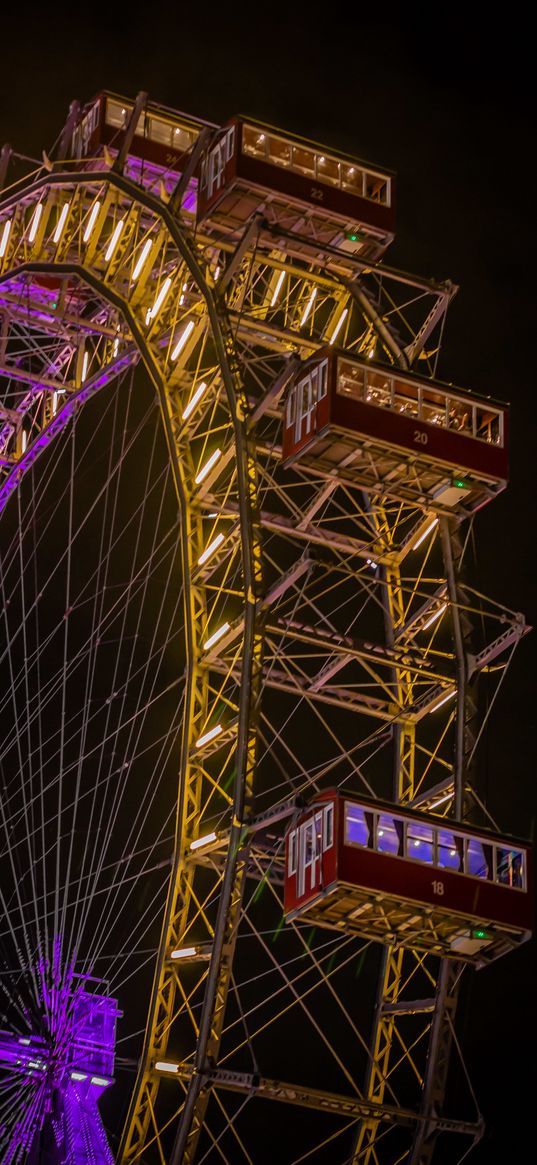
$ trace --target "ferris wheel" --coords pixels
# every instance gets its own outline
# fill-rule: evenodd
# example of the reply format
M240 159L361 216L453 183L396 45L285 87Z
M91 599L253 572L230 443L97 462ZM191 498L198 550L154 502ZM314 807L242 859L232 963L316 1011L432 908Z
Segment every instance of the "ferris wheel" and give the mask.
M482 1119L469 1081L473 1115L461 1119L444 1109L450 1054L461 1055L453 1024L463 969L507 953L531 932L526 846L504 837L484 815L472 774L481 731L475 684L482 673L493 688L506 674L489 667L503 652L507 661L527 629L522 617L487 599L472 586L468 566L472 518L507 482L507 407L434 378L445 317L456 287L403 274L380 261L394 234L395 178L390 173L240 117L222 128L147 102L103 94L81 109L75 102L52 154L13 184L4 149L0 213L2 738L0 817L0 1146L5 1165L215 1162L252 1165L307 1162L426 1165L441 1133L464 1151L482 1134Z

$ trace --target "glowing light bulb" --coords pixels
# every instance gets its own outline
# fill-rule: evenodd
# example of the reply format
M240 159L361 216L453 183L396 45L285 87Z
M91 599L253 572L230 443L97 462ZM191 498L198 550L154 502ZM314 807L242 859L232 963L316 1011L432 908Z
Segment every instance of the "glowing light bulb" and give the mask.
M7 247L12 224L12 218L5 221L0 239L0 258L2 258L5 254Z
M180 336L176 345L171 354L171 360L174 361L178 358L181 352L185 346L194 328L194 320L189 320Z
M195 957L196 953L196 947L187 947L172 951L170 957L175 960L184 958L188 958Z
M34 242L37 231L42 214L43 208L43 204L39 203L36 207L33 214L30 226L28 238L30 244Z
M433 614L422 627L422 630L426 630L437 620L442 616L447 608L447 604L445 601Z
M278 279L271 301L271 306L274 306L276 303L282 287L285 277L285 271L282 271Z
M216 464L222 455L222 451L218 448L213 453L205 464L200 470L195 478L195 483L200 485Z
M170 1062L162 1061L157 1061L155 1064L155 1069L158 1071L178 1073L179 1069L179 1065Z
M105 261L108 262L112 259L117 246L125 224L125 219L123 218L117 222L105 253Z
M88 368L89 360L89 355L88 351L84 351L83 362L81 377L81 381L82 383L86 380Z
M56 245L60 240L70 207L70 202L66 202L63 206L54 232L53 237L53 241Z
M172 283L172 277L168 276L164 281L160 289L152 308L149 310L149 319L155 319L168 293Z
M219 533L199 557L198 561L198 565L201 566L205 564L222 543L224 540L224 533Z
M217 836L216 832L212 832L195 840L190 843L190 850L195 851L206 846L206 845L211 844L217 840Z
M132 275L132 282L136 282L143 268L153 244L153 239L147 239L143 246L140 254L134 268Z
M230 626L229 622L224 622L221 627L210 636L203 645L204 650L208 650L218 642L226 633L229 630Z
M187 420L203 396L207 388L207 383L202 381L187 404L183 412L182 417L183 420Z
M98 200L93 204L86 227L83 234L83 242L87 243L91 236L102 203Z
M303 327L306 322L308 318L314 303L317 293L317 288L314 288L311 294L301 319L300 323L300 327Z
M436 516L427 527L419 539L414 545L413 549L417 549L421 545L428 535L434 529L438 522L438 518Z
M334 344L341 329L348 313L348 308L345 308L341 314L337 324L331 337L329 341L330 346Z
M199 738L196 742L195 748L200 749L206 744L217 738L223 732L222 725L218 724Z

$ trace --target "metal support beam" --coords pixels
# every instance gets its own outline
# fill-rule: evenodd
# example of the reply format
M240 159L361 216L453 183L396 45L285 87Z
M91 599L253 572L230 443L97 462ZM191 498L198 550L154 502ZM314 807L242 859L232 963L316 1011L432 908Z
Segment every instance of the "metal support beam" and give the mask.
M141 114L145 107L149 95L145 91L140 91L136 98L134 106L124 133L122 142L112 168L115 173L122 173L128 156Z

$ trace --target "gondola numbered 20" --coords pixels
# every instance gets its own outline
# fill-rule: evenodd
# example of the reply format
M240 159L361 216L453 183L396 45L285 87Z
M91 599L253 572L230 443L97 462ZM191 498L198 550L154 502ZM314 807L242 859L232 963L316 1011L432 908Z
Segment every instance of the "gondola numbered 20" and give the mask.
M299 458L312 461L317 469L348 476L365 487L383 490L406 501L418 500L434 510L477 510L506 486L508 475L508 407L432 380L423 380L413 374L383 367L369 360L354 359L328 346L308 360L289 385L284 402L282 448L283 465L290 466Z
M530 872L530 845L468 827L452 820L371 801L349 799L335 791L319 795L289 828L286 835L284 911L287 920L299 919L392 945L404 946L484 965L531 937L533 918Z

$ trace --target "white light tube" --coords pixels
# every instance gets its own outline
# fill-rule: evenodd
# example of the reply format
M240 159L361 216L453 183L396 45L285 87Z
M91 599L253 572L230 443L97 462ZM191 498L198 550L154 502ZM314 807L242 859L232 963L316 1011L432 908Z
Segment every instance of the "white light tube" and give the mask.
M187 948L178 949L171 952L171 958L174 959L188 958L195 957L197 952L196 947L185 947Z
M28 238L30 244L34 241L42 214L43 208L43 204L39 203L36 207L31 221Z
M200 470L195 478L195 483L200 485L218 461L222 455L222 451L218 448L213 453L208 460Z
M271 306L275 305L279 296L286 272L282 271L278 279L274 293L271 300Z
M441 617L447 608L447 604L445 601L433 614L427 622L422 626L421 630L425 630L429 628L435 621Z
M300 323L300 327L303 327L306 322L308 318L314 303L316 296L317 292L317 288L314 288L311 294L301 319Z
M190 850L194 851L207 845L211 844L217 840L217 836L216 832L212 832L190 843Z
M449 800L453 798L455 792L450 792L431 804L430 809L431 810L435 808Z
M445 704L445 703L456 695L456 690L453 690L446 695L440 702L435 704L429 711L433 712L437 710Z
M439 518L435 517L432 522L428 525L423 533L418 540L414 545L413 549L417 549L422 543L438 523L438 519Z
M157 1061L155 1064L155 1070L160 1071L178 1073L179 1069L179 1065L164 1061Z
M208 650L218 642L226 633L229 630L230 626L229 622L225 622L217 631L213 633L203 645L203 650Z
M169 275L164 281L161 287L154 304L149 313L149 319L155 319L167 295L172 283L172 279Z
M105 253L105 261L109 262L112 258L118 243L126 221L122 218L117 223L114 230Z
M203 396L207 388L207 382L201 382L182 413L182 419L187 420Z
M26 450L27 446L27 434L26 430L23 429L21 433L21 449L23 454Z
M53 241L56 245L60 240L70 207L70 202L68 201L63 206L54 232L53 237Z
M348 308L345 308L342 313L339 319L335 329L329 341L330 345L334 344L341 329L343 325L345 319L348 313Z
M10 233L12 222L12 218L5 221L0 241L0 258L4 256L6 251Z
M87 243L90 238L99 212L101 207L101 203L98 199L94 204L90 213L89 217L83 236L83 242Z
M138 278L142 270L153 244L153 239L147 239L138 258L132 274L132 282L135 282Z
M171 360L174 361L178 358L194 328L194 321L190 320L182 332L176 345L171 354Z
M196 748L200 748L220 735L222 731L222 725L218 724L206 733L203 734L196 742Z
M198 560L198 565L200 566L204 565L224 540L224 534L220 532L201 554Z
M52 398L52 414L56 416L58 400L58 395L57 391L53 391Z
M95 1085L102 1086L107 1086L110 1084L110 1080L100 1076L92 1076L90 1083Z
M81 380L82 384L86 380L88 368L89 358L89 352L85 351L84 353Z
M74 1071L71 1074L71 1079L77 1081L84 1081L87 1079L87 1075L83 1073Z

